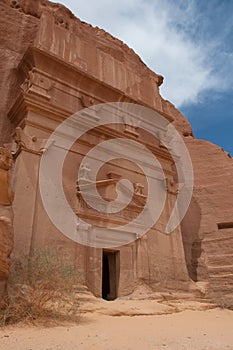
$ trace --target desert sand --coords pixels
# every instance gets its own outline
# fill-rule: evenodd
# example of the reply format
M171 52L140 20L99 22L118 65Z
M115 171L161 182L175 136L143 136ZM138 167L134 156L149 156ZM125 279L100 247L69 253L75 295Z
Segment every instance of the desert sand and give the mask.
M80 321L76 324L66 324L48 327L23 325L15 326L10 326L0 330L0 350L100 350L148 350L153 349L158 350L162 349L173 350L228 350L233 349L233 311L217 308L210 304L188 301L169 301L159 302L155 300L118 300L110 302L94 299L84 303L80 307Z

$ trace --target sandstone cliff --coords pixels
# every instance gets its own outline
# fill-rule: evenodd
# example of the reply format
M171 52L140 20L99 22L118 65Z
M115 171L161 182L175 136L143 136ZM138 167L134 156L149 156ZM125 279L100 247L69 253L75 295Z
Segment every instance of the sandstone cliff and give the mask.
M121 90L125 89L125 93L134 94L133 89L138 90L142 100L168 114L173 115L180 130L186 134L191 134L191 128L189 124L181 114L169 101L165 101L158 95L158 87L162 83L163 78L149 70L135 53L122 42L99 28L95 28L90 25L80 21L67 9L62 5L51 3L45 0L1 0L0 5L0 11L2 20L0 26L0 68L1 76L0 89L1 93L0 120L0 145L11 140L11 134L14 128L9 121L7 114L9 110L20 90L18 82L19 80L17 68L23 56L29 47L34 45L38 32L44 21L44 27L43 38L44 44L50 51L60 55L64 54L64 58L69 62L78 66L85 71L110 84ZM46 24L44 19L47 14L51 14L55 19L56 25L61 28L57 38L52 38L51 33L48 35L50 27L45 28ZM79 51L75 57L69 57L69 52L65 46L63 29L69 30L69 45L73 44L79 47ZM101 58L96 60L96 54ZM95 65L98 60L99 62L98 66ZM156 98L156 102L151 101ZM139 78L141 82L139 87ZM123 67L127 68L126 72Z

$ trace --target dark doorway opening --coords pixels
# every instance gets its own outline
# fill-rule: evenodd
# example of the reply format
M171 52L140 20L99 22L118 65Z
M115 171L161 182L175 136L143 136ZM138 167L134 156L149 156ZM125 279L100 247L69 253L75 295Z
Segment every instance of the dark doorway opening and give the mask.
M117 294L119 275L119 252L107 251L103 250L102 265L102 298L106 300L113 300L117 298Z

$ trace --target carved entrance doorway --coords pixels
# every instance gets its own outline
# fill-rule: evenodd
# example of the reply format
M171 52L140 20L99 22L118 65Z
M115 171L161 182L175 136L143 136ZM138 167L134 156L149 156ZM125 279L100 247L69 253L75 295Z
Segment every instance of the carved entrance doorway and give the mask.
M119 277L119 252L117 251L111 251L103 250L102 263L102 298L106 300L113 300L117 298L118 285Z

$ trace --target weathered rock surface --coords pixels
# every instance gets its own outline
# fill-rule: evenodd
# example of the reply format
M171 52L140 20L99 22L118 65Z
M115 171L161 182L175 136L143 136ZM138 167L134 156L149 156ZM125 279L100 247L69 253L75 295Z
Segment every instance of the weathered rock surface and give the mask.
M12 251L13 245L13 224L12 207L11 209L12 201L12 197L10 189L10 181L9 174L12 163L12 157L10 152L3 148L0 148L0 297L6 293L6 285L9 273L10 267L10 255Z
M1 77L0 88L2 100L0 114L0 145L11 140L11 134L14 129L7 116L9 110L20 90L18 83L20 79L17 68L23 56L29 47L37 45L46 49L91 75L117 89L122 90L127 94L169 115L173 116L177 128L186 135L192 134L190 124L174 106L168 101L163 100L159 94L158 88L164 79L147 68L136 54L121 41L113 37L102 29L96 28L79 20L64 6L43 0L2 0L0 4L1 17L5 19L0 23L0 67ZM56 28L54 36L46 34L54 30L54 24ZM71 52L70 47L79 47L75 52ZM83 100L83 107L90 102Z
M183 221L183 237L186 249L186 255L189 262L189 270L192 277L196 280L205 280L209 281L209 292L217 296L223 293L231 293L233 286L233 251L232 247L233 233L233 209L232 205L233 193L233 161L231 157L219 147L206 141L189 138L185 138L192 160L195 178L193 200L191 204L190 209Z

